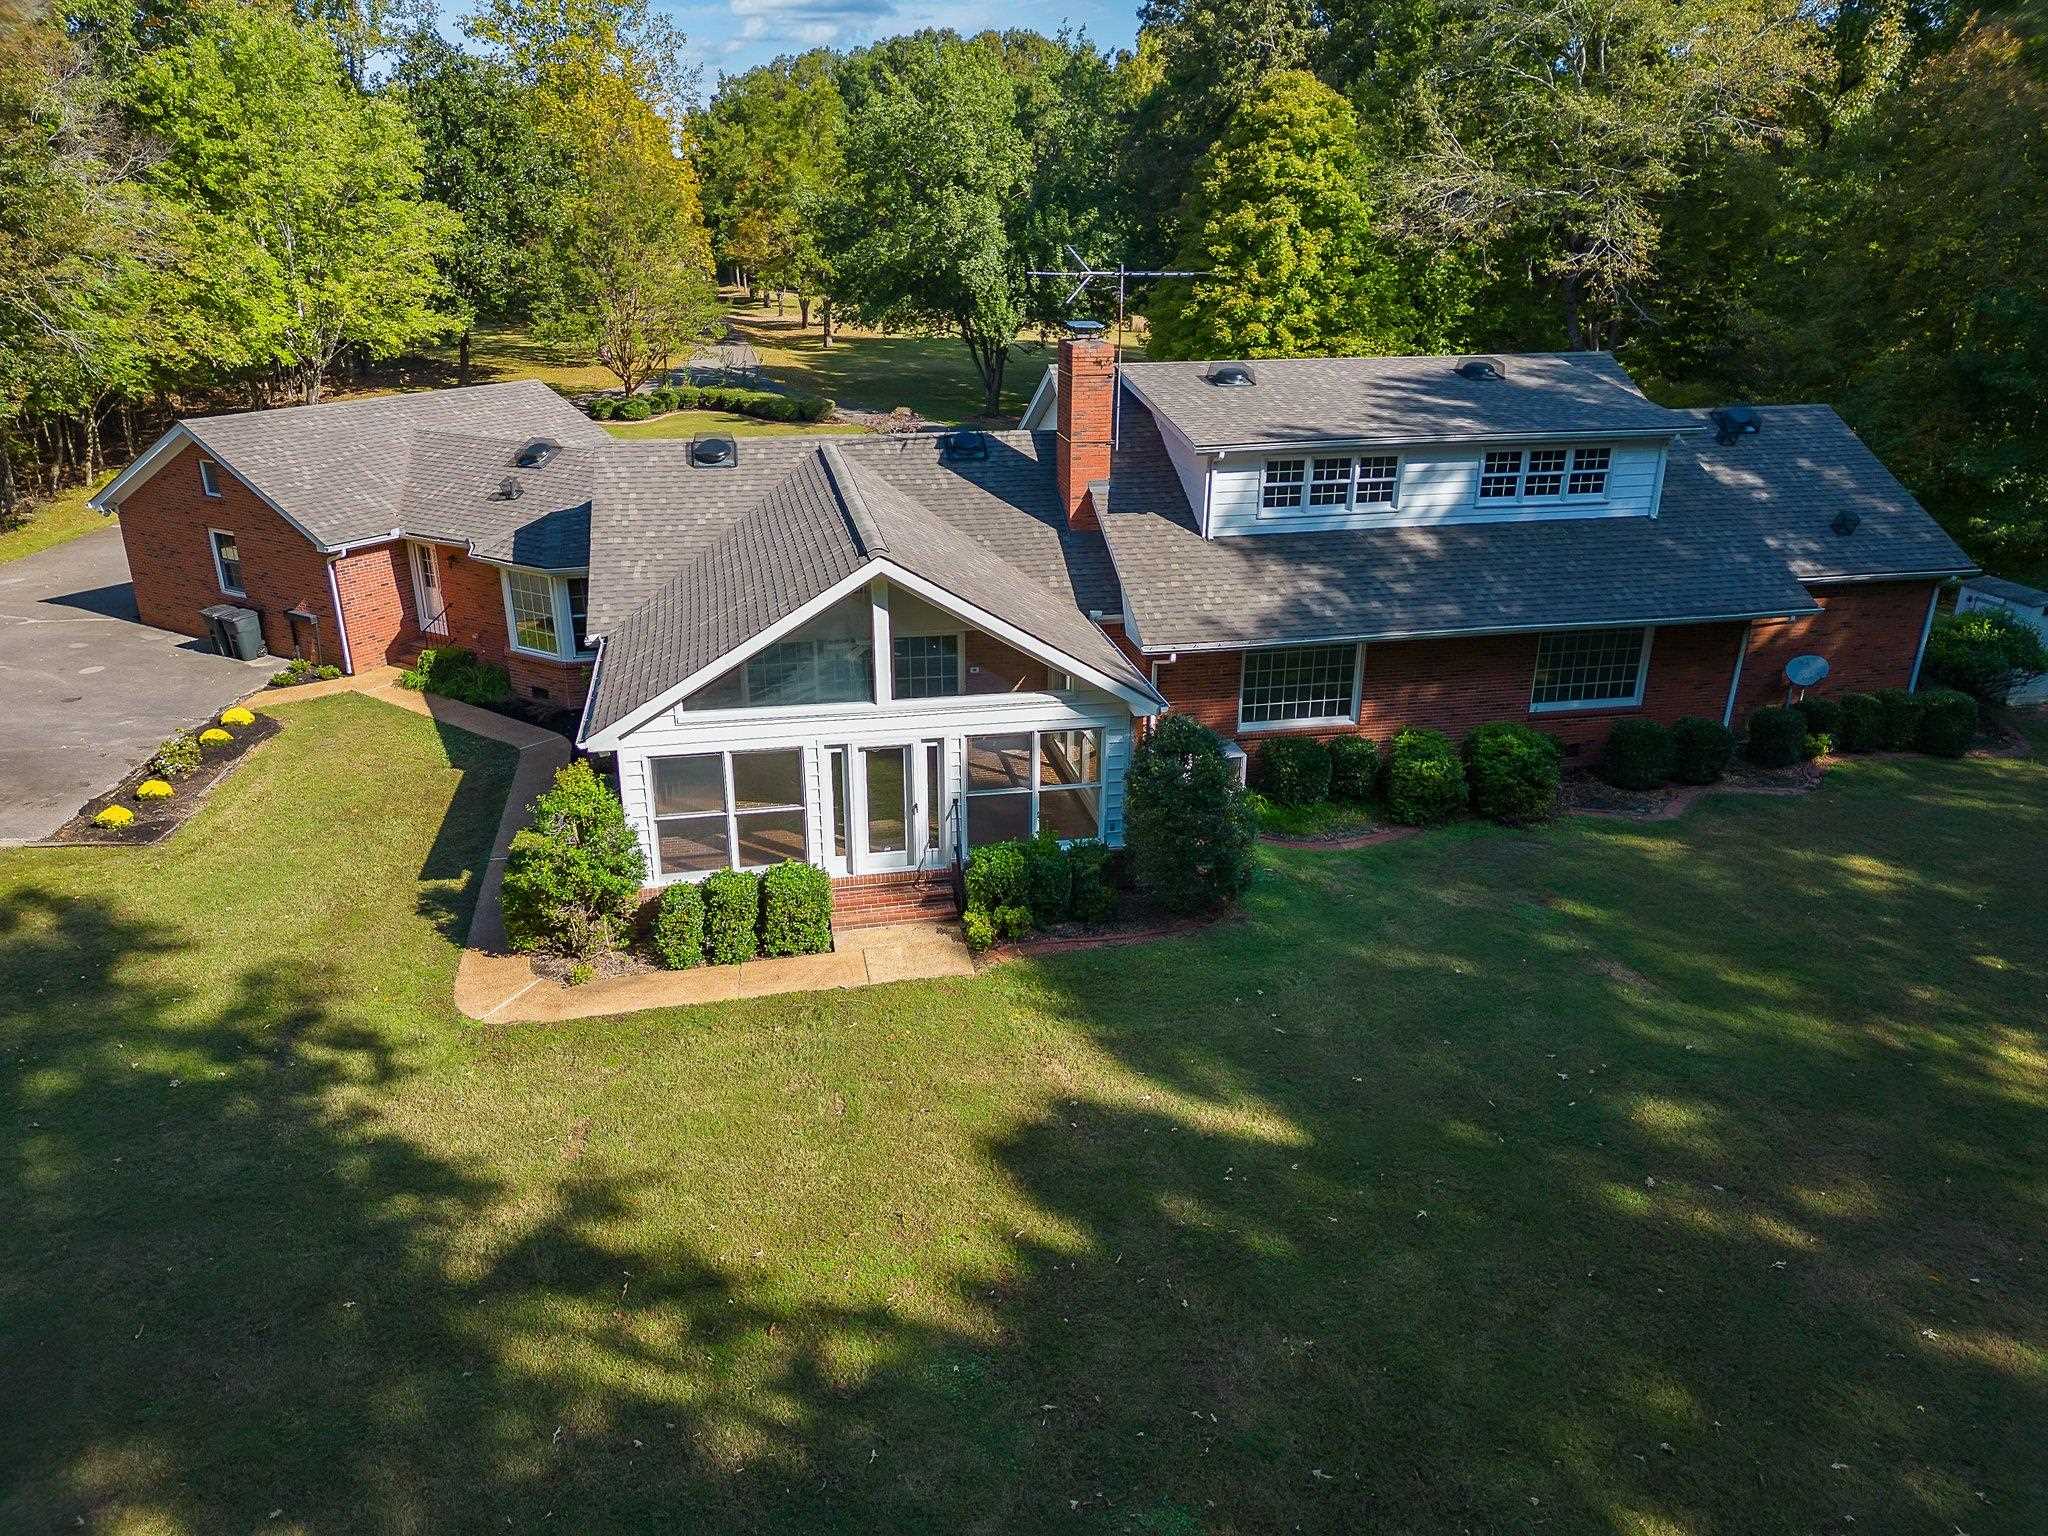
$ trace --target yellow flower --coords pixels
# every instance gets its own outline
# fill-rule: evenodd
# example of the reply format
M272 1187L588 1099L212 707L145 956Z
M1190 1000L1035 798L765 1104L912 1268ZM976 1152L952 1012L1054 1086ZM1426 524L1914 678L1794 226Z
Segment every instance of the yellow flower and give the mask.
M245 708L236 705L223 712L219 717L221 725L245 727L253 725L256 721L253 713Z
M159 778L145 779L137 788L135 794L138 799L151 799L170 798L174 793L173 788L166 780Z
M231 733L218 727L211 727L201 732L199 736L200 742L205 745L218 745L227 743L233 740Z
M107 828L119 828L130 824L135 820L134 812L126 807L118 804L108 806L96 814L93 819L95 824Z

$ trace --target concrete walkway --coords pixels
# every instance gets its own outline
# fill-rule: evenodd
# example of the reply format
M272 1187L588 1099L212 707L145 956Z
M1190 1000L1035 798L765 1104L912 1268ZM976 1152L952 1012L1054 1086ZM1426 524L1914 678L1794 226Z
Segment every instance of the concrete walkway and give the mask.
M520 757L499 824L455 982L455 1003L466 1017L495 1023L552 1022L795 992L833 989L973 973L973 963L957 925L903 924L839 931L832 953L627 975L572 987L538 975L528 957L510 952L499 896L509 843L528 820L528 808L570 758L569 742L553 732L499 714L399 687L396 668L380 668L349 678L297 687L278 697L278 703L350 690L518 748Z

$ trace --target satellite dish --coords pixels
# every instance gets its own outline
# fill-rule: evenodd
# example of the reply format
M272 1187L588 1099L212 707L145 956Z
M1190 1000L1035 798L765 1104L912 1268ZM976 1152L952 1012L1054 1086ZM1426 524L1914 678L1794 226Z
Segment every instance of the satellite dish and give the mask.
M1784 674L1788 682L1794 686L1802 688L1812 687L1825 679L1829 672L1829 664L1825 658L1818 655L1809 654L1794 657L1785 665Z

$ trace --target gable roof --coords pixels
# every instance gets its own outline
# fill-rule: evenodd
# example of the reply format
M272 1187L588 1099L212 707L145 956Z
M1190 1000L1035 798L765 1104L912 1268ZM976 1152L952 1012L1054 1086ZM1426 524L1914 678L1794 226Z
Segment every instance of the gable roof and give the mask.
M1250 360L1256 383L1230 389L1207 382L1218 362L1126 362L1122 378L1156 416L1169 420L1199 451L1297 442L1477 440L1600 434L1620 436L1670 433L1698 427L1692 416L1650 402L1611 354L1601 352L1496 355L1505 377L1488 380L1467 379L1456 372L1457 357L1377 357Z

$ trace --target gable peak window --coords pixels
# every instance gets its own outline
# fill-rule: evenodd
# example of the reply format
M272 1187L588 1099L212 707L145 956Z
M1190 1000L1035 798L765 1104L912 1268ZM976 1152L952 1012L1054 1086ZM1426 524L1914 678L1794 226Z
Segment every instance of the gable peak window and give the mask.
M202 492L207 498L220 499L223 494L219 485L217 465L213 461L203 458L198 461L198 471Z
M222 530L210 530L209 539L219 587L223 593L238 597L246 595L243 578L237 538L234 533Z
M1583 446L1493 450L1484 452L1477 496L1484 503L1545 502L1605 499L1612 462L1611 446Z

